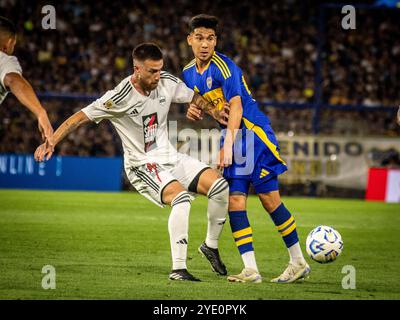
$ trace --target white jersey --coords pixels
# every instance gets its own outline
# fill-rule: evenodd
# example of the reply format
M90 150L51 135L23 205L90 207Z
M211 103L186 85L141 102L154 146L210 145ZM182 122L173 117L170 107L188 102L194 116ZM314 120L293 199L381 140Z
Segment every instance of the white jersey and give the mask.
M179 79L166 72L161 72L160 80L156 89L152 91L148 97L141 94L136 90L131 81L131 76L126 78L113 90L106 92L102 97L86 107L82 109L89 119L97 123L104 119L110 120L121 139L124 152L125 167L130 166L136 167L146 163L154 163L164 164L176 161L177 157L177 151L171 144L168 137L167 117L171 103L190 103L193 97L194 91L190 89Z
M5 98L8 93L8 91L5 85L4 84L4 80L5 76L9 73L15 73L22 74L22 69L16 57L8 55L0 51L0 105L4 100Z

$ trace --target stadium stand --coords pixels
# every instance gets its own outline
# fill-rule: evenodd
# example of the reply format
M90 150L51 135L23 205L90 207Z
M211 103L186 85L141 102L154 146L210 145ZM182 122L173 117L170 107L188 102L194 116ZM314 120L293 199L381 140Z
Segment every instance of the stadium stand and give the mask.
M109 3L72 1L57 4L57 30L42 30L41 25L40 1L2 0L0 4L2 14L12 19L19 29L16 54L20 59L25 75L32 83L48 111L55 128L69 115L86 105L101 93L112 87L131 72L131 50L137 43L150 40L158 43L164 50L166 69L179 77L182 68L191 58L190 48L186 45L187 21L194 13L207 12L223 17L218 47L223 52L232 57L243 69L254 97L263 104L264 111L270 116L276 132L302 134L316 133L313 122L315 118L316 62L319 53L317 39L321 32L318 27L321 18L317 8L308 1L289 0L276 4L265 3L260 7L253 6L246 0L232 7L231 1L206 3L186 1L137 1L128 4L122 0ZM320 134L394 136L400 133L395 121L394 107L400 100L400 67L398 63L400 56L400 33L397 22L400 15L399 10L358 10L357 22L364 32L338 31L340 15L334 13L339 9L327 8L322 25L321 75L322 99L318 117ZM34 122L30 115L10 96L2 106L0 129L0 152L33 152L39 141ZM109 124L103 123L100 128L89 126L68 137L57 150L59 155L102 156L115 156L121 153L120 144ZM172 109L170 119L178 119L183 126L196 126L185 121L183 105ZM322 107L329 104L340 108ZM25 10L18 10L23 3Z

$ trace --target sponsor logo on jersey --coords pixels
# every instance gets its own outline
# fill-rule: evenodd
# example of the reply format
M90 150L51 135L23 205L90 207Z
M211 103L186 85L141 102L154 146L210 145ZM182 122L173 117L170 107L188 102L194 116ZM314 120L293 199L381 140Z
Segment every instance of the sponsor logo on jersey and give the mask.
M162 105L164 105L166 101L166 97L165 96L161 96L159 99L159 103Z
M212 79L210 75L208 78L207 76L206 82L208 89L211 89L212 85Z
M155 180L156 178L160 181L158 182L162 182L162 181L159 175L159 171L161 171L159 165L155 163L146 163L146 169L148 173L152 176L153 180Z
M214 107L218 110L222 110L223 108L224 102L226 101L223 93L222 88L216 88L214 89L209 91L203 94L203 97L213 104Z
M157 147L156 134L157 136L158 122L157 113L153 113L153 114L146 115L142 117L143 121L143 132L144 136L145 152L149 152Z

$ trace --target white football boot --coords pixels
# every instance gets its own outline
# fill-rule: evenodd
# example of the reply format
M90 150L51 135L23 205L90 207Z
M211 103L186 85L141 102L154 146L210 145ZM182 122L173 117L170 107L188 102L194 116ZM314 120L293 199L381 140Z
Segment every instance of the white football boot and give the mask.
M231 282L251 283L260 283L262 282L262 278L260 274L256 270L249 268L244 268L241 273L240 273L236 275L231 275L227 277L227 280Z
M311 271L310 267L305 261L302 263L294 264L290 262L284 272L278 277L271 280L271 282L276 283L291 283L296 281L302 279L308 278Z

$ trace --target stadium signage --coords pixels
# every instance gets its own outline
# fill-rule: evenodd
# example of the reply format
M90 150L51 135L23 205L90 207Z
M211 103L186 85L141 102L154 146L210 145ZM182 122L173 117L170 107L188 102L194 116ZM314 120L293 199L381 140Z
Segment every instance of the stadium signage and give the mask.
M354 141L346 141L343 143L339 143L336 141L298 141L283 140L280 142L281 152L282 156L290 153L296 156L304 155L305 156L325 156L338 155L344 153L349 156L359 157L364 151L362 143ZM289 153L289 148L291 149Z
M332 136L290 136L283 134L277 136L280 148L280 155L290 168L280 179L285 183L298 183L319 182L330 186L365 190L366 186L369 167L380 165L374 158L384 158L379 156L392 149L400 151L400 140L395 138L354 137ZM199 132L193 129L183 129L178 132L176 123L170 120L169 125L170 142L181 152L187 153L203 162L215 165L220 146L220 129L203 129ZM254 159L252 152L247 152L246 157L236 150L241 150L241 146L235 145L234 156L237 162L245 164L242 170L253 169ZM251 138L250 131L245 138ZM246 140L246 146L252 143Z
M29 175L27 176L37 175L41 176L45 175L45 166L41 165L37 166L34 160L34 157L30 155L14 155L4 154L0 156L0 174L4 175L8 174L9 175Z
M400 151L400 143L399 139L389 138L375 138L361 137L357 138L312 136L292 136L280 135L278 138L280 146L280 153L283 159L287 162L289 169L282 177L282 181L288 183L304 183L312 181L322 182L326 185L338 187L352 188L362 190L366 188L367 183L368 169L372 166L379 166L381 163L373 162L372 155L377 150L394 149Z
M34 161L33 155L0 154L0 188L37 189L78 190L117 191L121 190L122 182L122 158L105 158L83 157L64 157L58 156L53 158L46 162L38 163Z

